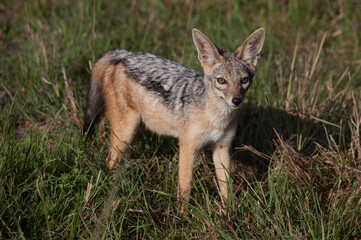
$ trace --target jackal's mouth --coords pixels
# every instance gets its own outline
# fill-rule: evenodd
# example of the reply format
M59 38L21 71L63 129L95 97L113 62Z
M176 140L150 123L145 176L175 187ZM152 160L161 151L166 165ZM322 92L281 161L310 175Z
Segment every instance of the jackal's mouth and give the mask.
M238 105L236 105L230 104L231 108L235 110L239 108L242 104L242 103Z
M242 104L243 103L237 104L235 104L231 102L227 101L225 101L230 108L234 110L238 109Z

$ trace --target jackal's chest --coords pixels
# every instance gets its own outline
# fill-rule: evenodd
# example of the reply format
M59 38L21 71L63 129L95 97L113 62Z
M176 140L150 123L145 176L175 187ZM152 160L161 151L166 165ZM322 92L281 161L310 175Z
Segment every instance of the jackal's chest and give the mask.
M199 123L203 125L199 128L198 137L199 141L204 145L211 143L215 143L220 141L221 140L226 137L234 134L236 127L236 118L234 114L232 114L226 117L224 117L214 118L214 114L212 117L207 118L203 121Z
M210 143L217 142L224 137L225 133L226 132L219 129L210 129L205 131L201 133L200 134L200 140L205 144Z

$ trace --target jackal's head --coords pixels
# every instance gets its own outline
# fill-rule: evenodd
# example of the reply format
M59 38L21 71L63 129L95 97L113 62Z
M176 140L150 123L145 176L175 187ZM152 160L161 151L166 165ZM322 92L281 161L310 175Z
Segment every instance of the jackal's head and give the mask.
M251 85L259 55L263 45L265 37L265 30L261 28L257 30L246 39L241 46L237 48L234 52L224 52L220 50L202 33L196 29L192 30L193 40L197 48L199 61L201 62L204 72L206 84L212 89L214 94L224 100L230 107L235 109L243 102L245 93Z

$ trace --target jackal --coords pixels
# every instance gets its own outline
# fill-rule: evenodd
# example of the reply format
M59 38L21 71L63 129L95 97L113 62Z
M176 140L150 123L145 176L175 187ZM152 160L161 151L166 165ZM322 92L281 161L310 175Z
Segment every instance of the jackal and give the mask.
M198 58L204 70L204 74L162 57L147 53L129 51L121 49L110 50L102 55L96 62L92 70L87 110L85 115L83 132L88 136L92 134L94 125L105 111L110 123L110 146L107 158L107 163L110 170L122 161L120 155L124 152L127 145L131 143L136 130L141 121L152 131L162 135L172 136L179 139L178 199L188 201L190 193L194 159L196 151L208 144L212 147L215 168L222 201L228 198L227 182L229 177L230 161L230 147L236 131L237 121L237 109L244 100L245 94L252 84L256 64L265 39L265 30L261 27L252 34L234 52L224 52L216 47L203 33L196 29L192 31L193 40L198 52Z

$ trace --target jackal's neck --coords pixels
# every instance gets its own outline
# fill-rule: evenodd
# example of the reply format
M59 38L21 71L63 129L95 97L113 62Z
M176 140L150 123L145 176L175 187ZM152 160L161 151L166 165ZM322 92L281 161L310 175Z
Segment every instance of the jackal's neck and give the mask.
M218 127L223 128L227 127L230 122L236 117L236 113L237 109L231 108L225 101L215 94L212 88L209 84L205 84L206 90L205 100L204 107L205 113L208 118L212 124Z

